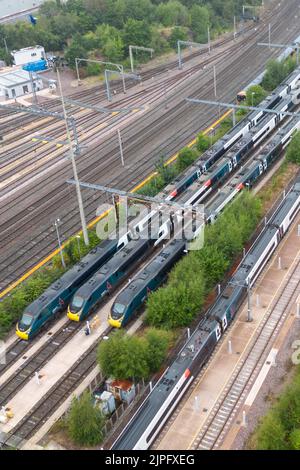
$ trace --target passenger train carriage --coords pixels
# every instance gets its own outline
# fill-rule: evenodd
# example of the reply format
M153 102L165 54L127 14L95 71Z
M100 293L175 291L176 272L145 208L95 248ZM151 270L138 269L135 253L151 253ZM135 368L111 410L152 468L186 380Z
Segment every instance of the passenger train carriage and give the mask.
M237 269L231 280L201 321L198 326L172 364L164 374L124 429L122 433L112 446L112 450L147 450L184 394L211 354L216 345L234 318L238 309L245 297L246 291L245 287L253 284L289 228L300 210L300 176L293 187L269 221L265 228L258 238Z

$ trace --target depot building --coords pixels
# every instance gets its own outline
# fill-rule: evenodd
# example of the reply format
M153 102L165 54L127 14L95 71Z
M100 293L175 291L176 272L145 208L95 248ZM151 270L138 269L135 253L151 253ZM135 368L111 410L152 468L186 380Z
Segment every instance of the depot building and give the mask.
M36 92L43 88L42 80L33 74L32 75L32 81L29 72L19 69L21 70L11 71L6 73L0 74L0 97L7 99L13 99L33 92L33 86Z

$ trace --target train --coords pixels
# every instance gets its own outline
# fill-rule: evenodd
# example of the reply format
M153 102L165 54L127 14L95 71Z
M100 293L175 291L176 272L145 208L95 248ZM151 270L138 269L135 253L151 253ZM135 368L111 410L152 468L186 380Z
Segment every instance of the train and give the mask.
M95 248L78 263L63 275L60 279L56 281L49 287L45 291L39 298L26 307L21 317L16 326L16 333L19 338L23 340L28 340L33 338L47 322L56 317L64 310L66 309L68 304L74 293L83 282L90 276L118 250L118 240L105 240Z
M262 111L253 111L241 121L227 134L207 151L182 175L174 180L174 182L167 186L164 192L166 196L166 200L172 200L177 197L211 168L216 162L254 127L257 126L262 119L267 114ZM282 84L260 104L262 108L272 110L283 99L296 88L299 86L300 74L300 67L293 71Z
M175 264L183 255L186 251L186 241L182 240L172 240L167 247L164 247L158 255L144 268L138 272L135 276L116 298L111 308L108 319L109 324L113 327L118 328L125 327L143 305L150 293L158 288L165 280L168 273Z
M206 209L206 223L214 223L219 214L230 201L245 188L250 189L254 184L268 169L281 154L290 142L295 131L299 130L300 126L300 120L298 116L296 116L276 134L270 143L266 145L264 149L260 152L259 156L255 158L248 163L244 165L230 183L221 189L213 200Z
M275 128L278 124L287 117L283 114L279 113L291 111L296 107L295 100L300 100L300 91L298 90L289 94L273 108L279 114L267 114L256 127L249 131L239 142L235 144L217 164L212 166L211 169L202 174L198 180L199 190L192 187L185 194L183 200L188 205L194 205L196 202L199 203L221 182L236 168L241 165L244 159L252 149L256 148Z
M117 251L124 248L128 243L149 226L149 222L158 217L157 211L151 211L130 231L116 241L107 242L103 242L103 252L98 256L98 251L90 253L77 265L65 274L45 291L40 297L26 308L16 326L16 334L23 340L32 339L46 323L66 309L68 304L80 286L84 283ZM205 174L227 151L235 148L236 143L244 138L252 127L263 121L264 112L258 111L252 113L240 123L220 141L207 152L180 178L176 179L173 185L168 187L163 194L166 200L171 201L178 196L196 180L205 178ZM264 101L263 106L270 109L281 104L289 93L297 87L300 76L300 70L296 69L281 86ZM155 246L157 245L169 235L173 225L170 220L161 224ZM230 161L224 161L224 168L219 175L216 175L216 180L220 180L219 176L224 171L231 171ZM204 194L212 189L212 185L206 180L204 184L205 189ZM72 319L77 318L77 312L73 311L75 315ZM232 155L232 163L235 164L234 155ZM77 309L73 302L73 310ZM71 310L68 317L71 317Z
M148 253L154 242L153 239L141 237L139 240L132 240L127 245L104 264L100 268L96 273L75 292L69 305L67 315L70 320L78 322L84 320L103 299L107 296L117 287L144 258Z
M214 304L200 321L197 327L184 346L174 361L161 377L153 389L145 399L112 446L111 450L144 450L148 449L179 402L201 369L208 360L216 346L234 319L238 310L245 298L247 289L252 286L290 227L300 209L300 177L298 176L290 191L281 203L255 242Z
M295 131L300 128L300 120L298 116L295 116L278 132L272 141L260 153L259 157L255 158L243 166L243 167L230 183L220 190L214 199L206 209L205 222L208 224L215 222L220 213L234 197L246 187L250 189L260 176L272 165L274 161L288 145ZM163 257L167 249L163 249L160 255L150 263L149 268L140 271L124 290L119 293L111 309L108 319L110 325L114 327L120 328L124 326L133 318L136 313L144 304L150 292L156 288L160 286L162 282L159 265L164 269ZM173 253L178 248L178 253L182 253L179 242L172 247ZM158 282L154 277L157 272Z

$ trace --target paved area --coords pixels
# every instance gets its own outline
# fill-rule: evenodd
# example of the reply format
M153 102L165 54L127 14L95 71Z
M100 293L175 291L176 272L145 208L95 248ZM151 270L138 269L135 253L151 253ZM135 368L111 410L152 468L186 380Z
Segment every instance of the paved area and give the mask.
M39 384L34 376L6 405L14 412L14 417L5 424L0 426L0 431L8 432L20 421L47 392L68 370L93 343L101 336L108 326L107 319L110 308L114 300L113 296L108 303L98 312L99 323L97 327L93 330L91 335L86 336L84 332L85 324L83 323L82 328L43 368L39 372L40 379Z
M270 307L274 299L281 293L288 275L293 268L295 260L299 260L300 252L300 239L298 235L298 226L300 218L298 218L293 227L274 255L265 271L260 277L252 296L253 312L253 323L246 322L247 314L247 305L242 308L237 319L225 336L206 368L196 381L189 395L182 403L154 447L160 450L180 450L192 448L194 442L206 421L215 404L225 388L238 364L245 356L247 348L259 327L265 314ZM269 371L270 367L264 368L246 399L249 407L253 401ZM273 345L272 358L276 355L279 346L277 338ZM230 339L232 347L232 353L230 353L228 343ZM237 426L241 427L243 421L239 418ZM229 448L230 444L226 443L223 448ZM289 315L286 323L292 322ZM279 256L281 260L281 269L279 269ZM233 433L232 441L237 433ZM285 323L284 328L288 328Z

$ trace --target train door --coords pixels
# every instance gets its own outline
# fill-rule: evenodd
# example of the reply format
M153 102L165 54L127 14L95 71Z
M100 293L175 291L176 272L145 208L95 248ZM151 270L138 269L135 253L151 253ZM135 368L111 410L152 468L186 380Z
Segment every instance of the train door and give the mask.
M264 171L266 171L268 167L267 159L265 159L267 158L263 159L263 167Z

